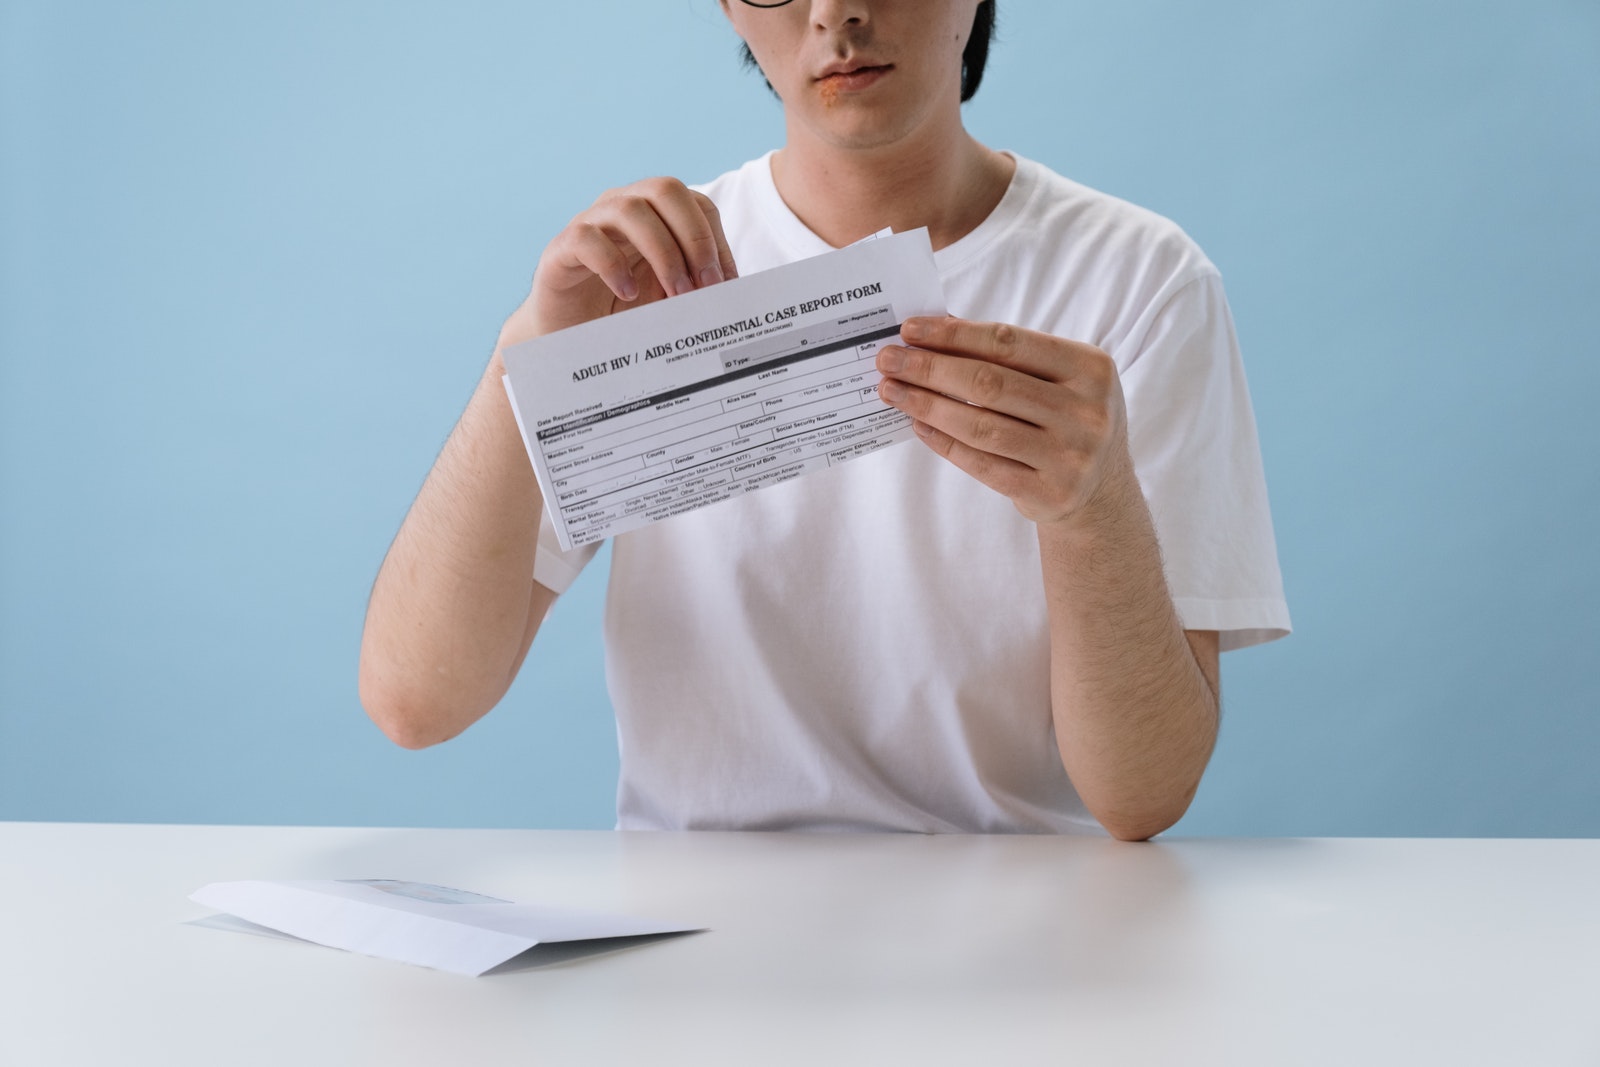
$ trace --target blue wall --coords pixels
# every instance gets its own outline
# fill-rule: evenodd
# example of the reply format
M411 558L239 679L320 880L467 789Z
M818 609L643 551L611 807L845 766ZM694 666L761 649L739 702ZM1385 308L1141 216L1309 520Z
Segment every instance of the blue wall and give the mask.
M250 4L0 0L0 819L609 826L616 755L599 663L600 566L562 602L505 705L458 740L421 754L394 749L365 719L355 697L355 664L366 590L382 553L550 236L601 189L656 171L702 180L771 146L781 134L779 110L737 59L713 0L616 0L601 4L288 0ZM1600 835L1600 552L1600 442L1595 312L1600 305L1600 7L1589 0L1319 3L1005 0L1001 43L968 123L981 138L1177 218L1208 250L1228 281L1256 400L1296 636L1226 658L1222 747L1183 833Z

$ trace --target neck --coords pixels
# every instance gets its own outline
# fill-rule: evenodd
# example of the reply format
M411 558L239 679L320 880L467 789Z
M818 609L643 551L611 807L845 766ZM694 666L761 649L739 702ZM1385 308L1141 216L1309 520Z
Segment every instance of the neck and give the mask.
M953 131L883 147L864 148L832 146L790 126L787 145L773 156L772 171L779 194L799 219L829 244L840 248L889 226L896 232L926 226L934 249L946 247L972 231L992 212L1006 191L1015 168L1015 161L978 143L958 123Z

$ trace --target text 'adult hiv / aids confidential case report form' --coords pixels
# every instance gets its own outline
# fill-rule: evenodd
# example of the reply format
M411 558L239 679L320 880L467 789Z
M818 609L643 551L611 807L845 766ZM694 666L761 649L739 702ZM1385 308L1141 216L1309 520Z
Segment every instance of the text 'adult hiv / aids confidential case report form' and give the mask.
M907 317L945 313L943 296L925 229L873 240L617 314L515 345L504 352L505 384L562 549L573 548L856 458L912 436L910 418L878 399L875 355Z

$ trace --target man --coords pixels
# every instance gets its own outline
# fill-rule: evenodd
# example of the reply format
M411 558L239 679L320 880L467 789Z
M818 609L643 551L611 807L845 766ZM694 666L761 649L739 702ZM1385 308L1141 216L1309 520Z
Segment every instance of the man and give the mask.
M967 50L993 24L993 0L721 0L723 10L784 105L785 146L699 190L657 178L604 194L544 249L528 300L507 320L486 373L393 544L374 587L363 645L360 689L367 711L396 742L413 748L452 738L496 704L512 681L549 606L583 563L540 541L541 498L499 381L508 344L853 242L881 229L929 228L952 317L909 320L879 358L882 400L912 415L921 440L616 538L606 624L608 679L619 722L622 828L778 828L1097 832L1141 840L1172 826L1191 802L1214 743L1219 719L1218 652L1288 632L1252 417L1217 271L1171 223L978 143L961 125L963 78L975 88L983 57Z

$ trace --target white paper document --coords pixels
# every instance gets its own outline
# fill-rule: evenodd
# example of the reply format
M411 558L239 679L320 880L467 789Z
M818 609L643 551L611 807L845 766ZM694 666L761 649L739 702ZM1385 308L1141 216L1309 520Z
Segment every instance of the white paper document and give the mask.
M878 348L897 340L900 323L912 316L945 314L944 300L926 229L859 244L617 314L513 346L504 352L505 384L561 546L570 549L857 458L912 436L910 419L876 397Z
M369 880L247 881L215 883L196 891L189 899L257 925L321 945L476 977L538 944L691 931L700 928L619 915L519 904L462 890L413 882L377 879Z

